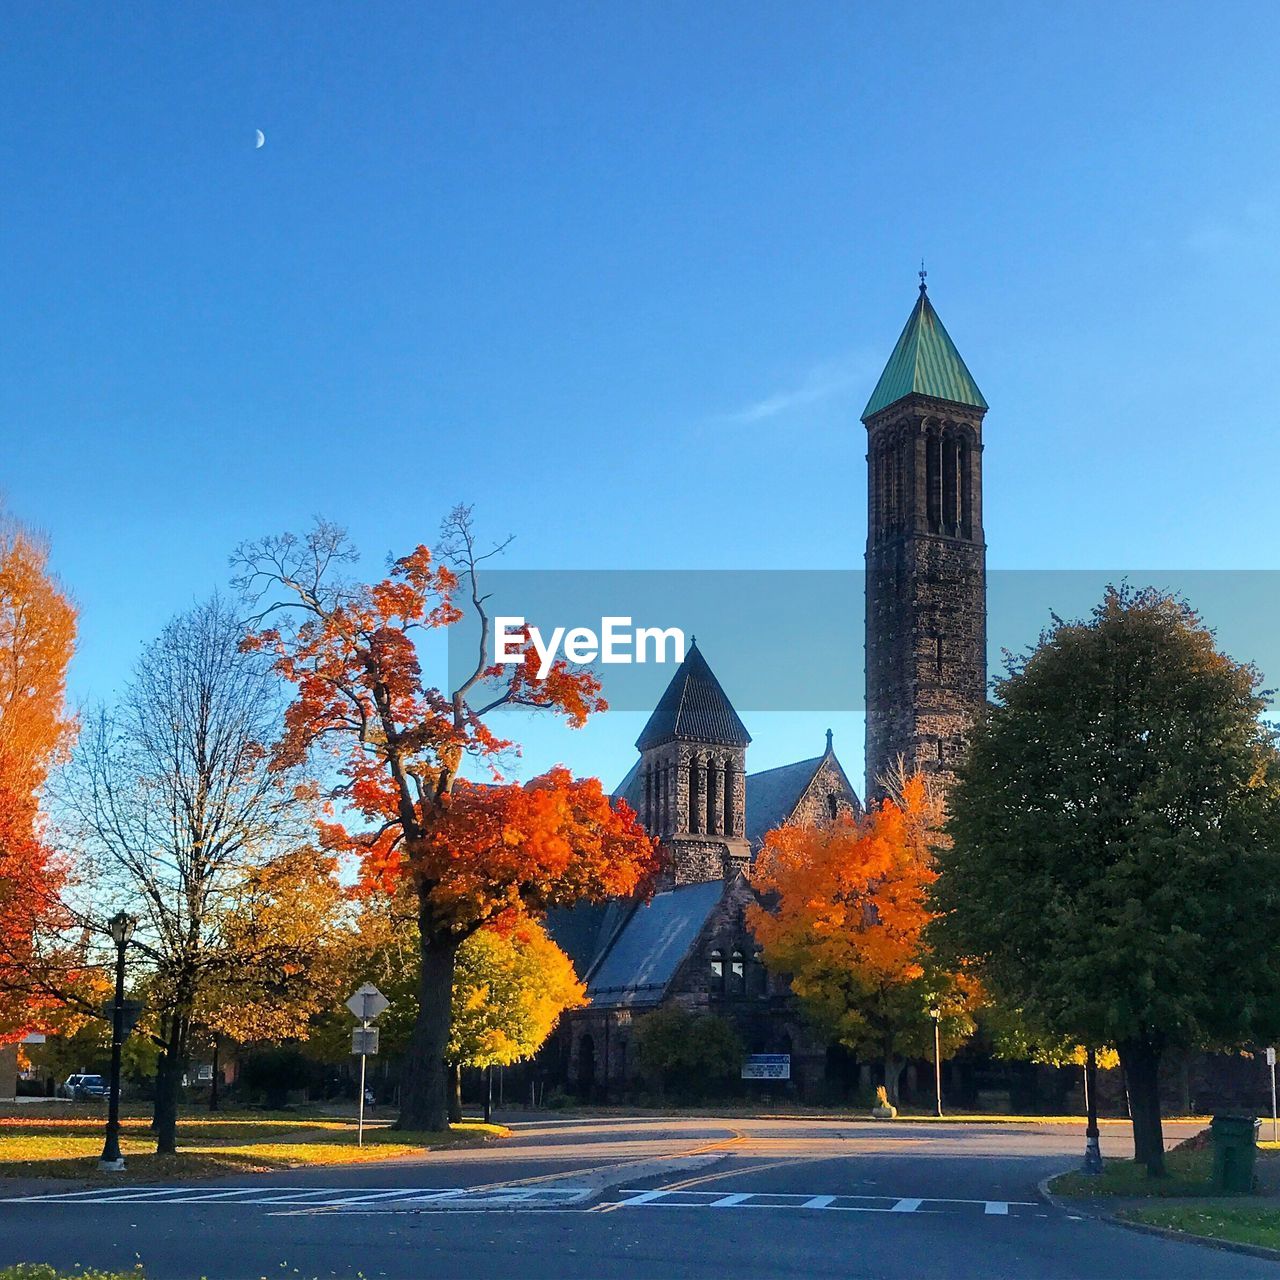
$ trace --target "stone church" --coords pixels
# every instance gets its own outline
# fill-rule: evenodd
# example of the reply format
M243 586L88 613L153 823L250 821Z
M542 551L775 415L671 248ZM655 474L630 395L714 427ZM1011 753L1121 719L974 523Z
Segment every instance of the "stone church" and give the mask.
M782 977L768 972L745 925L746 906L755 901L750 868L767 832L786 823L826 823L863 807L834 750L830 731L821 754L755 774L747 770L750 734L695 641L635 743L639 757L614 794L628 802L668 854L668 877L649 902L622 900L553 913L547 924L587 984L589 1005L566 1018L549 1049L557 1077L581 1092L602 1097L635 1077L635 1060L629 1049L634 1019L669 1002L725 1017L735 1025L748 1052L791 1054L792 1088L809 1093L824 1073L828 1047L805 1025ZM867 431L868 507L866 557L866 796L872 804L884 794L881 780L897 761L947 777L962 752L967 719L986 696L985 548L982 525L982 426L987 404L931 304L922 273L918 299L861 417Z

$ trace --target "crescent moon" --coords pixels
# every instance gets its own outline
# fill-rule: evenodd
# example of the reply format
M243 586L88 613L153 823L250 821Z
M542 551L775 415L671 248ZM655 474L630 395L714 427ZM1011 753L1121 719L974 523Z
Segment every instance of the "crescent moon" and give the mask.
M262 130L259 129L255 131L255 149L259 149L263 147L265 143L265 136Z

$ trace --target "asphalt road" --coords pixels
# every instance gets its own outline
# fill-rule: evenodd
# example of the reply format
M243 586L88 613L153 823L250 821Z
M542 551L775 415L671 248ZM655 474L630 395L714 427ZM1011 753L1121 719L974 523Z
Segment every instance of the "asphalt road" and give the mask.
M68 1193L59 1188L0 1201L0 1264L27 1260L128 1270L141 1261L149 1280L254 1280L261 1277L449 1278L738 1280L809 1277L994 1280L1007 1277L1280 1280L1274 1262L1137 1234L1041 1202L1036 1183L1077 1160L1084 1141L1079 1127L811 1120L669 1119L649 1117L515 1121L516 1137L502 1144L402 1161L153 1188L136 1185ZM1131 1154L1127 1128L1107 1127L1103 1141L1106 1154ZM1170 1125L1170 1142L1186 1135Z

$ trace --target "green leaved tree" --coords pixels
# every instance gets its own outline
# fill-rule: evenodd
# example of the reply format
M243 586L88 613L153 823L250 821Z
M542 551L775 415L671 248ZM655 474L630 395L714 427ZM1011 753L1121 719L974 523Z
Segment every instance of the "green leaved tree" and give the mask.
M1150 589L1111 588L1086 621L1058 620L1027 656L1009 660L994 705L973 729L967 760L949 797L951 847L939 850L934 936L954 954L978 961L985 986L1047 1034L1118 1049L1130 1093L1136 1157L1156 1177L1164 1171L1158 1072L1166 1050L1234 1046L1266 1040L1280 1030L1280 954L1271 924L1280 895L1280 773L1273 735L1260 719L1266 705L1257 671L1218 652L1213 634L1185 602Z

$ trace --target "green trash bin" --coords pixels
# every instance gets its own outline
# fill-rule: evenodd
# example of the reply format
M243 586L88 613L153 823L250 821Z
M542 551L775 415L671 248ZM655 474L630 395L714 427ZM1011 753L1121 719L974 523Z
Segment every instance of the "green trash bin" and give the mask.
M1253 1190L1254 1170L1260 1121L1252 1115L1214 1115L1211 1124L1211 1134L1213 1145L1213 1187L1220 1192L1247 1194Z

